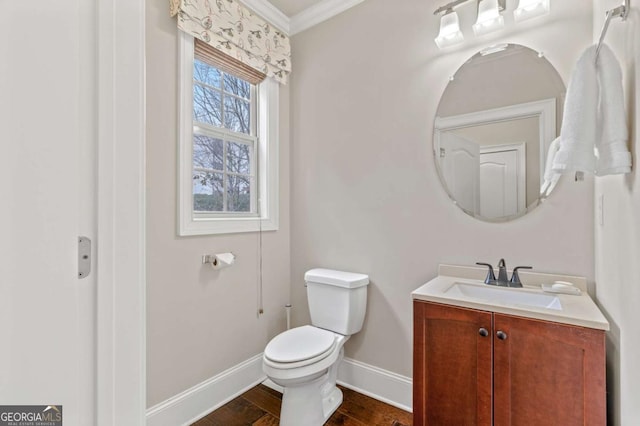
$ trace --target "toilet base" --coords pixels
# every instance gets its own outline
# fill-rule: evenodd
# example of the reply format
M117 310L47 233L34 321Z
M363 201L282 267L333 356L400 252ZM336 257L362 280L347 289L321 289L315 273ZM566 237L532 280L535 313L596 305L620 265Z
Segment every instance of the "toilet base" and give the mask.
M338 367L343 357L343 349L341 348L338 360L320 377L303 384L284 386L279 426L322 426L343 402L343 393L336 385Z
M342 391L334 385L334 387L330 394L323 398L323 409L325 417L324 421L328 420L328 419L337 409L343 401L343 395Z
M280 421L280 426L319 426L323 425L342 403L343 399L342 391L333 384L332 390L327 381L327 374L313 382L302 386L288 387L284 388L281 410Z

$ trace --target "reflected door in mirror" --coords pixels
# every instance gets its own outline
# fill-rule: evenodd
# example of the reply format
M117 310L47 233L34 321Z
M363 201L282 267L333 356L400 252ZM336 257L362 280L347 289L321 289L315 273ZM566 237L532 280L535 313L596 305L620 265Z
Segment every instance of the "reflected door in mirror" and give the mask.
M440 158L444 176L451 192L454 196L457 203L462 209L472 213L477 213L480 208L480 148L478 144L453 133L443 133L441 136L440 147Z
M487 147L482 149L480 155L480 215L484 217L502 217L515 215L526 208L525 202L526 180L526 172L525 149L524 144L516 144L496 147Z

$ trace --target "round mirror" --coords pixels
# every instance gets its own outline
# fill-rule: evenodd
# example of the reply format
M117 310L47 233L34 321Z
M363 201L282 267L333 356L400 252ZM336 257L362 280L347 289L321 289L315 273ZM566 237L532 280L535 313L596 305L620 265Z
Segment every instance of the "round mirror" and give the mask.
M559 134L564 98L566 90L562 79L554 67L538 52L520 45L502 44L484 49L465 62L451 79L439 103L434 126L434 153L439 174L446 191L456 204L468 214L485 221L497 222L511 220L524 214L540 204L544 175L545 163L550 144Z

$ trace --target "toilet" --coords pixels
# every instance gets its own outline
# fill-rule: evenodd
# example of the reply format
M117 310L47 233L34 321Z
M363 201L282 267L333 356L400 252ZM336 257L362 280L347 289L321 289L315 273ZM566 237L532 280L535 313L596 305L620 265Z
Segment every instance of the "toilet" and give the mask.
M369 277L363 274L324 269L312 269L305 273L307 296L311 320L311 324L287 330L272 339L265 348L263 359L263 370L270 380L284 389L280 419L280 426L319 426L325 423L342 402L342 391L336 387L338 368L344 353L343 346L350 336L360 331L362 327L366 310L367 288Z

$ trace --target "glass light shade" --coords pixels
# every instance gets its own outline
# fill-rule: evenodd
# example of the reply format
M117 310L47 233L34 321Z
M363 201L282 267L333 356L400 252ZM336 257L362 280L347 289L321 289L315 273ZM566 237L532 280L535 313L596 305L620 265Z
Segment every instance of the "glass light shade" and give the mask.
M480 0L478 7L478 16L476 22L472 27L475 35L477 36L496 31L504 27L504 19L500 12L498 0Z
M441 19L439 33L435 40L437 46L441 49L461 42L464 40L464 36L460 30L459 19L456 12L451 11L443 15Z
M514 18L516 22L518 22L529 19L548 14L550 10L550 0L520 0L518 6L514 11Z

